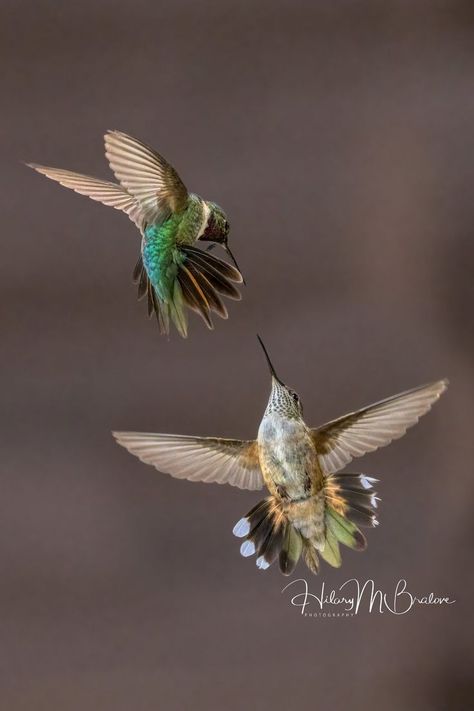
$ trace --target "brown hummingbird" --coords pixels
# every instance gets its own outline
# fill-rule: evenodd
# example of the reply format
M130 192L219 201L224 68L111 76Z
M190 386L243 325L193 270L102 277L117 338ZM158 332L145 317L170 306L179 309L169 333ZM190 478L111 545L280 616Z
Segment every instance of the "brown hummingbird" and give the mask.
M233 534L244 539L240 551L245 557L257 554L256 565L265 570L278 558L282 574L290 575L302 555L310 571L317 574L319 567L319 556L335 568L341 565L340 543L358 551L366 548L366 539L358 527L379 525L375 514L379 500L373 488L376 479L362 474L340 472L353 458L382 447L399 438L426 413L447 387L447 379L415 388L363 408L316 428L309 428L303 419L303 408L298 395L279 379L263 343L259 338L269 366L272 380L270 396L255 440L245 440L127 432L113 432L117 442L143 461L172 476L196 481L226 483L245 489L256 490L266 486L270 495L261 501L234 526Z

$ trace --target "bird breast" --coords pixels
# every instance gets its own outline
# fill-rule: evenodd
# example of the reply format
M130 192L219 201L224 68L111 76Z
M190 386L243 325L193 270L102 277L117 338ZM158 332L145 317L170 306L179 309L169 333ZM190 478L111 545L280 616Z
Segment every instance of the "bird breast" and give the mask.
M277 413L272 413L263 419L259 429L258 440L260 464L267 486L271 492L278 495L282 498L291 500L304 498L310 494L314 483L314 475L317 471L317 457L313 442L307 427L301 419L292 419L283 417Z

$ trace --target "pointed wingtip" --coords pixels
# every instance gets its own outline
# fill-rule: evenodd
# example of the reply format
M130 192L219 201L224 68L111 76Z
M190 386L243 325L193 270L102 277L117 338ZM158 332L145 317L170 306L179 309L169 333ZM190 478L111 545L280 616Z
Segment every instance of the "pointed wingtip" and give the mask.
M116 129L107 129L104 134L104 140L106 141L108 137L117 137L135 140L131 135L126 133L126 132Z
M23 164L32 169L48 178L55 180L59 182L56 177L52 175L53 172L61 170L39 164L31 162L28 162Z
M449 381L446 377L436 381L434 381L430 383L425 386L421 386L420 390L421 389L425 387L428 388L426 389L432 388L438 391L439 396L440 395L445 392L449 385Z
M444 393L447 389L450 381L446 378L444 378L434 382L427 388L431 388L433 392L433 401L438 400Z

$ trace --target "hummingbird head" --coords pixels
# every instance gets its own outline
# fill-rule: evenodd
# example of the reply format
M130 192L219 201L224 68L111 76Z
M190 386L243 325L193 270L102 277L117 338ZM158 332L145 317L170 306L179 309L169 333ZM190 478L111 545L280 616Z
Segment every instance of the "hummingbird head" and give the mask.
M261 336L257 336L266 357L272 379L271 390L265 413L267 415L275 412L289 418L300 418L303 413L303 407L298 394L282 382L277 376L274 368L264 344L260 337Z
M230 225L224 212L217 204L207 201L206 204L209 209L209 214L204 232L199 239L203 241L209 241L221 245L226 251L239 272L240 270L235 258L228 245L228 237L230 229ZM212 249L213 245L208 248Z
M209 213L205 229L200 239L204 241L211 241L221 244L225 244L227 241L230 228L227 218L224 212L217 204L207 201L206 204L209 210Z

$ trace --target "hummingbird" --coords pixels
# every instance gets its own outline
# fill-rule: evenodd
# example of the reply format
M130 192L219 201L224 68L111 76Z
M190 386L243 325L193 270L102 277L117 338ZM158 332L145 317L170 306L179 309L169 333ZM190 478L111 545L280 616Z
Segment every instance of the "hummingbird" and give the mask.
M234 535L244 540L239 551L245 558L256 554L256 566L265 570L278 559L281 572L290 576L301 556L312 574L319 571L319 557L334 567L341 566L340 543L354 550L366 549L366 538L359 528L378 526L376 511L380 500L374 489L375 477L340 471L354 458L382 447L399 438L426 413L447 388L448 380L441 380L409 390L358 410L316 428L308 427L303 418L303 407L299 396L278 377L263 342L259 339L271 374L271 391L256 439L246 440L128 432L113 432L116 441L141 460L177 478L232 485L242 489L257 490L266 486L269 495L254 506L233 528Z
M228 313L221 296L240 301L241 296L235 284L243 283L243 278L228 244L229 224L225 213L218 205L188 191L175 169L151 147L128 134L110 129L104 136L106 157L118 183L29 162L29 167L64 186L103 204L125 212L141 233L141 251L132 276L138 286L138 299L147 296L149 317L155 314L162 334L169 334L171 320L182 337L187 337L187 307L198 313L203 319L209 329L213 329L211 311L226 319ZM208 252L219 243L232 260L234 266ZM207 251L200 249L195 245L203 241L212 242Z

